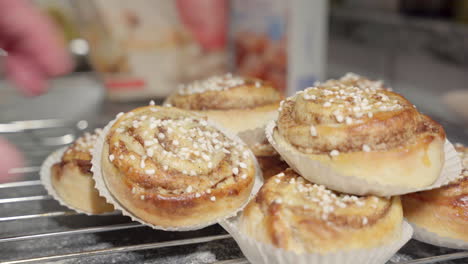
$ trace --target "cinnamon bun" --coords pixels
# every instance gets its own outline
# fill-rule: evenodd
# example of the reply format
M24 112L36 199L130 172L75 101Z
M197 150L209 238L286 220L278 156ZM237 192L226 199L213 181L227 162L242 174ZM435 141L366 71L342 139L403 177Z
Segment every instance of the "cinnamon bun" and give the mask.
M147 223L165 228L177 228L199 226L232 214L247 202L254 184L257 171L254 157L249 149L236 137L231 137L211 125L201 117L185 110L169 107L148 106L138 108L119 116L106 135L102 151L101 164L102 175L110 192L123 207L137 217Z
M267 122L276 118L277 114L277 109L282 98L281 94L268 83L258 79L248 78L227 74L220 76L214 76L201 81L196 81L187 85L181 85L180 89L166 100L164 104L179 108L194 111L206 116L211 120L236 133L248 144L262 142L265 138L263 129Z
M72 207L90 213L97 214L114 211L113 206L107 203L105 199L101 197L95 187L95 183L92 177L91 166L91 153L97 138L100 134L101 130L97 129L94 134L87 133L83 136L77 139L64 153L60 162L51 166L51 182L54 189L62 200Z
M400 239L403 220L403 214L399 197L385 198L373 196L364 196L360 197L332 191L323 186L309 182L291 169L287 170L267 180L258 193L255 199L252 199L241 215L239 224L242 232L258 241L289 251L297 253L327 253L345 250L366 249L390 244Z
M456 148L462 160L463 169L459 178L445 186L436 189L409 194L402 196L402 201L405 217L414 224L443 237L458 239L468 242L468 148L458 144Z
M280 107L278 119L272 133L271 139L281 155L283 150L287 150L290 155L301 155L317 162L344 176L353 176L383 185L391 185L415 188L430 186L439 176L444 163L444 153L445 133L443 127L420 112L404 97L385 88L381 82L369 80L354 74L348 74L338 80L330 80L300 92L284 101ZM303 176L318 183L325 184L312 177L312 172L300 171Z

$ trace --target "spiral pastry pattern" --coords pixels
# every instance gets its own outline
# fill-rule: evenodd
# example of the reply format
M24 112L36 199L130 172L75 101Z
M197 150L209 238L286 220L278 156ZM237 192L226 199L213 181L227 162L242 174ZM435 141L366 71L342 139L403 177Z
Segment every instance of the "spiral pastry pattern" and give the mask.
M421 133L444 135L443 129L439 125L428 118L419 114L415 107L407 100L401 96L384 88L381 82L368 80L354 74L349 74L339 80L331 80L313 87L309 88L283 103L278 121L278 127L281 134L292 144L300 150L307 153L329 153L334 150L341 152L372 151L381 151L401 146L416 140Z
M424 187L434 182L440 174L444 160L445 132L440 125L421 113L404 97L385 88L380 81L372 81L354 74L348 74L338 80L330 80L300 92L282 102L273 138L280 145L287 145L299 153L307 155L312 159L320 161L345 175L352 175L385 184L396 184L408 187Z
M216 128L210 125L202 118L184 110L166 107L149 106L139 108L119 116L107 135L102 155L103 174L111 192L123 206L140 218L152 224L165 227L172 227L196 225L222 217L231 213L247 201L251 191L256 173L255 161L252 154L244 144L229 137Z
M248 204L241 217L240 224L242 232L261 242L268 243L280 248L298 253L309 253L318 252L323 253L350 249L369 248L393 242L398 239L403 217L399 197L383 198L375 196L355 196L332 191L323 186L309 182L296 173L292 169L288 169L283 172L267 180L255 198Z
M250 109L279 103L281 99L281 94L268 83L258 79L241 77L229 74L215 76L199 81L195 81L186 85L181 85L176 93L168 98L167 103L178 108L190 110L221 110L244 109Z

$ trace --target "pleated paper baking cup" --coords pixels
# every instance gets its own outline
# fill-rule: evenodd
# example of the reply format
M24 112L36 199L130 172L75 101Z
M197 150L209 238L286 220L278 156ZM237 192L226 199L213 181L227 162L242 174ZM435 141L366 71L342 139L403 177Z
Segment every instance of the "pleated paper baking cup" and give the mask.
M56 191L52 184L52 176L51 169L53 165L61 161L62 156L68 147L64 147L55 151L49 155L43 163L40 170L40 179L42 184L45 188L49 195L50 195L62 205L79 213L90 215L96 215L109 214L109 212L105 213L98 214L85 211L74 206L68 203L63 199L59 195Z
M461 163L457 153L452 144L447 139L444 145L445 159L443 167L439 176L434 183L427 187L415 188L403 186L386 184L382 184L375 181L371 181L352 175L344 175L335 171L328 166L297 151L292 152L292 148L281 146L274 141L273 134L276 125L276 121L271 121L267 126L265 131L267 139L288 164L292 168L305 178L315 183L324 185L329 188L341 192L358 195L364 195L371 194L379 196L390 196L399 195L437 188L447 184L459 176L461 169Z
M401 228L401 234L399 239L386 245L368 249L364 249L344 251L323 254L315 253L310 253L298 254L294 252L284 250L265 243L259 242L240 231L239 224L239 215L220 223L233 237L236 241L247 259L253 264L306 264L310 263L323 264L374 264L385 263L404 245L410 240L413 233L411 226L404 221Z
M464 240L446 237L440 235L415 224L416 223L408 222L412 227L414 231L413 238L419 241L430 244L443 247L468 250L468 241L464 241Z
M101 196L105 197L108 203L112 204L116 209L121 211L123 215L129 216L133 220L153 228L154 229L170 231L184 231L197 230L209 226L236 215L240 211L247 205L251 198L253 198L259 190L263 184L262 172L254 156L249 149L249 152L254 161L255 168L256 172L254 185L251 191L250 197L238 208L232 212L220 218L207 222L201 224L181 227L165 227L151 224L143 220L128 210L115 198L107 187L106 180L102 174L101 163L102 152L107 135L113 124L115 123L116 119L107 124L97 141L93 152L92 165L91 170L96 183L96 186ZM244 144L241 139L217 125L209 121L207 123L225 134L226 136L240 144Z

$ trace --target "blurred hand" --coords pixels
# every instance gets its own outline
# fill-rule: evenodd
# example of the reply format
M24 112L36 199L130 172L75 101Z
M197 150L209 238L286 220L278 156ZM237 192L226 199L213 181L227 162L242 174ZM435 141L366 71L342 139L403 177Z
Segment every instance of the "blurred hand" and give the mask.
M8 56L0 58L4 63L5 71L9 79L26 95L37 95L45 91L47 87L47 80L55 76L69 72L72 65L71 59L65 49L60 36L53 26L53 24L27 1L23 0L0 0L0 47L8 52ZM12 168L21 167L23 163L23 159L21 153L12 145L0 138L0 182L10 181L12 176L7 173Z
M2 138L0 138L0 156L1 154L0 163L0 183L5 182L13 181L15 175L9 174L9 170L12 168L22 167L24 163L23 158L20 152L11 144Z
M71 59L65 49L60 35L51 22L37 10L27 1L23 0L0 0L0 47L8 52L8 56L2 58L5 62L5 68L7 76L19 89L27 95L37 95L45 91L47 87L47 80L55 76L69 72L72 66Z
M212 51L224 48L226 44L227 34L227 10L228 4L226 0L177 0L177 5L181 19L185 25L189 28L199 44L206 50Z

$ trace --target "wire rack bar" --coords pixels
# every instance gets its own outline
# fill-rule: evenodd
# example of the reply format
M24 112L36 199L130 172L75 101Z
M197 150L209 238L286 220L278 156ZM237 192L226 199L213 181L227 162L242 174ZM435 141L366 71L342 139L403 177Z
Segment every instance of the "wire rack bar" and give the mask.
M143 227L143 225L139 223L131 222L133 223L121 224L111 225L95 227L83 228L71 230L55 232L44 233L29 235L0 238L0 243L19 241L23 240L41 238L60 236L69 235L79 234L96 233L128 229L132 228Z
M110 248L106 249L95 250L89 251L57 255L41 257L27 259L15 260L3 262L4 264L8 264L29 263L36 262L53 261L63 259L81 257L85 257L108 254L121 253L133 251L137 251L151 249L155 249L159 248L180 246L194 244L203 243L231 238L230 234L225 234L221 235L217 235L197 238L184 239L164 242L159 242L143 244Z
M40 218L48 217L69 216L80 215L83 213L79 213L75 211L70 210L68 211L59 211L42 213L38 214L24 215L12 216L4 217L0 217L0 222L12 221L19 220L29 219ZM97 215L93 215L96 216L109 216L120 215L122 214L118 211L113 211L115 212L110 212Z
M11 198L6 198L0 199L0 204L10 203L21 202L34 201L49 200L53 198L49 195L38 195L36 196L17 197Z
M235 259L219 261L212 263L213 264L249 264L250 262L245 258L239 258Z
M49 217L68 216L69 216L82 214L71 210L69 211L60 211L37 214L23 215L4 217L0 217L0 222L12 221L30 219Z
M430 257L412 260L398 263L399 264L426 264L439 262L452 260L459 259L468 258L468 251L463 251L465 252L460 252Z
M60 119L43 119L41 120L32 120L16 121L8 123L0 123L0 133L14 133L23 132L28 130L32 130L52 128L66 127L69 126L68 122Z
M19 187L34 186L42 184L40 180L31 180L29 181L25 181L11 182L0 184L0 189L5 188L14 188Z
M39 172L40 168L40 166L31 166L29 167L13 168L8 171L9 174L19 174L26 173Z

